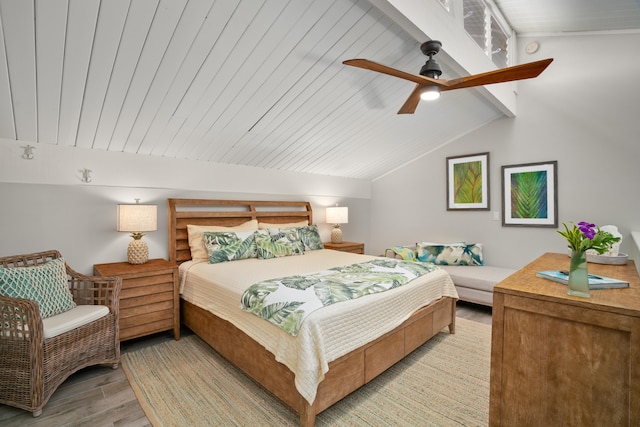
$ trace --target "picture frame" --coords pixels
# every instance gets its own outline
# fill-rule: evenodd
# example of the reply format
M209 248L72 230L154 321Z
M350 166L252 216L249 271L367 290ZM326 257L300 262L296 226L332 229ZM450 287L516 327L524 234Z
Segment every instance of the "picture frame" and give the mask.
M542 162L502 166L502 226L551 227L557 228L558 224L557 170L557 161Z
M468 155L447 157L446 159L447 169L447 210L490 210L489 173L489 152Z

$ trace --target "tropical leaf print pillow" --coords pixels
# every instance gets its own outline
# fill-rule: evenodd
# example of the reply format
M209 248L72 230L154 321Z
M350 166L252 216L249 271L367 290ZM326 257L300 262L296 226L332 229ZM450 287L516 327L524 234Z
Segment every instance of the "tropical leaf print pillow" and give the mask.
M482 251L483 247L483 243L473 244L452 244L444 245L419 243L417 246L417 257L418 261L431 263L439 265L483 265L483 256Z
M236 232L203 232L204 243L208 254L208 262L211 264L257 257L257 249L254 235L254 231Z
M277 229L259 230L255 232L255 238L257 249L257 257L260 259L265 259L304 254L304 246L296 228L282 229Z
M324 246L319 234L316 224L309 226L296 228L300 238L304 246L305 251L309 250L313 250L324 249Z

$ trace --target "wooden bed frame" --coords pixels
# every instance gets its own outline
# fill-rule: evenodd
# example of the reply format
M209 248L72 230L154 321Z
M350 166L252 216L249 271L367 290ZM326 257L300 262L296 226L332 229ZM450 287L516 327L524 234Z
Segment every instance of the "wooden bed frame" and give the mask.
M444 297L420 309L394 330L330 363L324 380L319 384L315 401L311 405L299 394L294 383L294 374L284 365L275 360L275 356L232 324L186 301L181 302L182 322L220 354L288 405L300 415L300 422L303 427L314 427L316 415L368 382L402 359L447 326L451 334L455 332L455 299ZM170 260L179 264L190 259L187 229L187 224L234 226L252 219L270 223L287 223L308 220L312 225L312 210L309 202L215 200L193 199L168 199L169 249Z

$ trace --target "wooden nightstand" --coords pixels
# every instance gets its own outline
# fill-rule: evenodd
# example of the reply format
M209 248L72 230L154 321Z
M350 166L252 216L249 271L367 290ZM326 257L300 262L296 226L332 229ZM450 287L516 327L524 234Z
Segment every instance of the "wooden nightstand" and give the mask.
M340 243L323 242L324 248L329 249L360 254L364 254L364 243L352 242L348 242L344 241Z
M118 276L122 278L122 287L120 295L119 316L120 342L126 340L168 330L173 330L174 339L179 340L180 336L179 295L178 269L176 264L163 259L153 259L142 265L133 265L126 262L122 262L94 265L94 274L102 276Z

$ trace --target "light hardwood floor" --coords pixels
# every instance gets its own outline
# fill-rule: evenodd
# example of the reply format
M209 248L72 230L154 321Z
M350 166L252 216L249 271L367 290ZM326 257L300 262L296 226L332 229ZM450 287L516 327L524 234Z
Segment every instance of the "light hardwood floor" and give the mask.
M40 417L34 419L30 413L4 405L0 405L0 425L5 427L40 426L52 427L73 426L87 426L96 427L119 426L136 427L151 426L136 398L122 369L113 370L109 367L89 367L73 375L58 388L45 407ZM458 302L456 314L459 317L491 325L491 308L462 302ZM153 345L159 342L174 339L169 333L161 333L145 338L124 342L121 346L121 352L133 351L143 346ZM182 334L187 335L192 332L183 329Z

